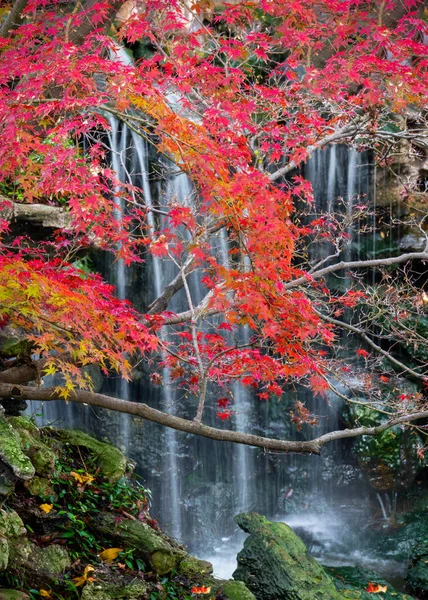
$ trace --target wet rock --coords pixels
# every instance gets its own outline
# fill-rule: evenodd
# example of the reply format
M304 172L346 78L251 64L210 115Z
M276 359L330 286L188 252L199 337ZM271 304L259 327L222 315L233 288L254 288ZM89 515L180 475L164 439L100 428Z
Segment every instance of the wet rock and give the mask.
M90 527L96 532L106 536L113 537L118 545L122 546L135 548L135 555L142 558L149 563L152 569L161 575L169 573L178 566L183 559L187 558L187 554L180 548L175 546L165 537L145 523L137 520L125 519L118 522L116 515L109 513L101 513L94 518L90 523Z
M399 592L395 589L376 572L358 567L326 567L325 569L333 579L337 589L343 599L351 599L372 600L376 597L383 600L415 600L410 596ZM365 591L370 583L377 584L387 589L384 592L375 594Z
M91 451L97 458L97 466L99 467L101 474L111 482L114 483L123 477L129 469L130 462L120 450L106 443L104 443L80 431L57 429L52 429L51 432L57 440L70 445L85 448Z
M146 597L147 589L147 585L142 582L137 582L126 585L120 584L115 584L99 581L86 584L82 592L81 600L139 600Z
M244 543L244 547L238 555L238 567L233 574L233 578L244 582L258 600L338 600L343 597L337 593L332 580L320 565L309 555L303 542L293 531L290 527L283 523L271 522L264 517L255 513L243 513L235 518L238 525L246 532L250 534Z
M410 590L418 596L418 598L428 598L428 543L424 543L416 546L411 553L406 580Z
M29 458L23 453L21 446L21 440L19 435L2 415L0 415L0 460L9 467L15 476L20 479L27 480L32 478L35 473L35 469Z
M223 585L221 590L228 600L256 600L256 598L253 594L242 581L234 581L230 580Z
M213 565L209 562L204 560L198 559L194 557L189 555L184 558L180 563L177 570L180 574L185 576L191 578L196 575L208 575L212 574L213 570Z

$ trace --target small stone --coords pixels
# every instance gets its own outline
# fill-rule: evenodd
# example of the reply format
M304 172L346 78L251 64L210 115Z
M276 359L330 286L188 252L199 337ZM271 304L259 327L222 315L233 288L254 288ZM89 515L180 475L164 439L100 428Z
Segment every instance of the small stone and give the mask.
M2 589L0 589L0 600L29 600L29 596L23 592L18 590Z
M204 560L198 559L192 556L186 556L180 563L177 569L179 573L189 578L196 575L202 575L200 574L208 575L212 574L213 570L213 565L209 562Z
M114 584L100 581L86 584L81 595L81 600L141 600L141 598L145 598L147 593L147 585L142 582L138 582L127 585Z

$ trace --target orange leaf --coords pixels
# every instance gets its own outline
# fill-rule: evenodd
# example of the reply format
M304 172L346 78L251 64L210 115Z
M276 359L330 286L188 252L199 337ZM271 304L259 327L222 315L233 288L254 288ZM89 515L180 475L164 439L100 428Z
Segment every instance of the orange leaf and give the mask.
M53 506L53 504L48 504L44 503L46 504L42 504L38 507L42 510L47 514L52 510Z
M50 591L42 589L40 589L40 596L46 598L52 598L51 593Z
M193 586L191 590L191 593L194 594L209 594L211 591L211 587L203 586Z
M373 582L369 582L367 586L366 591L372 593L386 593L387 591L387 586L382 586L379 584Z
M111 563L113 560L117 558L119 554L124 549L120 548L110 548L102 551L99 555L99 556L103 561L107 563Z
M88 577L89 573L94 572L95 570L93 566L89 564L85 567L83 575L78 577L73 578L73 582L76 587L79 587L84 585L88 582L96 581L94 577Z
M73 471L69 473L74 477L76 481L82 484L86 484L90 483L94 481L95 477L87 473L83 474L80 474Z

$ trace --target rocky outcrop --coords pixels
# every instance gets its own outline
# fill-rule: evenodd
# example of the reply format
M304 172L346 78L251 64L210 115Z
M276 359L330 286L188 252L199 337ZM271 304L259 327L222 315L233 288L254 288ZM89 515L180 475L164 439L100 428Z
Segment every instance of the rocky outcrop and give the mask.
M309 555L303 542L286 524L268 521L265 517L254 513L244 513L236 517L237 524L249 535L244 544L244 548L238 555L238 567L232 576L236 579L243 581L254 594L257 600L370 600L374 594L368 591L371 583L375 591L379 585L384 588L384 592L378 597L387 600L412 600L410 596L399 593L376 573L353 568L327 569L323 567Z
M255 513L245 513L237 516L235 520L241 529L250 534L244 543L244 547L238 555L238 567L232 576L236 579L243 581L254 594L258 600L340 600L340 596L337 592L333 582L318 562L308 555L305 545L289 526L283 523L271 522L264 517Z

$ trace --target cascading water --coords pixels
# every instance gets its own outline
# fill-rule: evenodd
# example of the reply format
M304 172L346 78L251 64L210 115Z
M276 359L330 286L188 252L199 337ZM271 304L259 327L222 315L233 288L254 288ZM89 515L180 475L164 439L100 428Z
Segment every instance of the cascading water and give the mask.
M274 519L288 521L308 542L311 550L326 558L345 554L350 539L367 518L361 507L365 505L370 492L363 484L348 442L336 443L326 448L322 457L269 454L255 449L193 436L123 415L59 402L49 402L43 409L42 421L84 430L112 441L137 463L137 471L152 491L154 515L171 534L185 544L197 555L214 560L217 574L227 576L233 571L236 553L242 543L242 534L238 534L232 517L242 510L256 510ZM333 396L327 402L304 389L291 391L279 402L260 402L243 387L235 385L234 419L225 426L283 439L310 436L340 427L341 400ZM192 202L193 190L185 175L164 164L137 135L112 118L109 139L111 163L119 178L143 188L146 206L163 209L175 198L181 202ZM339 197L350 206L360 194L369 196L371 180L367 157L339 145L314 154L305 173L312 182L319 211L336 210ZM119 296L128 298L143 310L159 295L165 283L171 281L178 271L169 261L154 259L143 267L127 268L120 262L99 264L104 276L117 286ZM170 384L168 370L162 369L162 386L151 385L144 367L140 367L130 385L117 379L103 381L101 389L105 392L191 417L194 406L186 408ZM319 420L316 432L306 430L299 434L289 425L289 411L297 397L306 403ZM196 272L187 278L193 305L199 303L205 293ZM211 241L223 261L228 261L228 242L225 233L220 230ZM215 398L208 398L205 422L221 427L216 416ZM174 299L168 309L176 313L189 308L183 290ZM162 214L149 211L148 224L154 231L162 228ZM249 335L245 328L241 333L241 343L245 343ZM160 170L168 174L163 181L154 174Z

